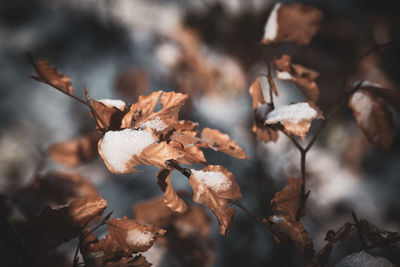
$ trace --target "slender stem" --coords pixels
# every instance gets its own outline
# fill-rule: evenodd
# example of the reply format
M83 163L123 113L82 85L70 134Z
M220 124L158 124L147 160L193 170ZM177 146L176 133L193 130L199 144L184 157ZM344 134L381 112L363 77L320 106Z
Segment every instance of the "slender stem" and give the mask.
M373 52L377 50L377 51L381 51L379 50L388 46L392 45L392 42L386 42L388 43L384 43L379 45L374 45L374 47L368 50L362 54L357 58L357 63L364 58Z
M363 234L362 226L356 215L354 211L352 211L352 216L355 223L356 228L357 228L360 240L362 244L362 247L360 248L364 249L366 246L366 241Z
M73 267L75 267L79 265L79 258L78 254L82 241L92 233L99 228L107 223L111 216L113 212L114 211L112 211L108 213L98 225L89 231L79 238L79 241L76 249L75 252L73 263Z
M273 95L273 91L275 87L275 85L272 77L271 64L269 63L267 63L267 69L268 71L267 76L269 84L269 91L270 99L270 103L272 106L272 108L276 107L274 105Z

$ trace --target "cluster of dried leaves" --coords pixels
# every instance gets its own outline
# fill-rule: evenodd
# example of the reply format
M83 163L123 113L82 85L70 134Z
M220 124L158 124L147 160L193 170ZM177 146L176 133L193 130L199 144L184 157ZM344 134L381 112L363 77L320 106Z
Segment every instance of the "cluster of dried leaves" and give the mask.
M92 184L80 175L56 172L38 175L32 184L20 192L23 202L36 206L41 212L18 226L25 244L36 252L50 251L62 243L79 236L79 248L86 266L151 266L142 253L157 246L167 251L183 266L210 266L214 258L211 241L208 236L210 229L210 219L201 206L189 205L173 187L171 181L171 174L175 169L187 177L193 192L193 201L208 207L217 218L221 235L226 235L232 225L235 211L228 203L242 207L238 201L242 196L234 175L222 166L208 164L202 149L211 149L222 152L239 159L247 159L243 149L227 135L216 129L205 128L198 132L198 123L188 120L179 120L179 113L189 95L181 93L157 91L145 96L141 95L135 103L127 104L120 100L92 100L85 88L85 101L76 96L69 77L62 74L43 59L35 62L31 59L37 73L35 79L53 87L87 106L98 130L84 136L50 146L49 154L55 162L72 167L93 160L99 154L110 171L116 174L131 173L137 165L158 166L157 182L164 196L134 206L135 219L106 217L98 221L107 206L107 201L100 197ZM295 135L305 139L313 120L326 118L316 104L320 95L317 79L320 73L292 61L291 56L284 54L269 64L267 77L260 76L250 86L254 116L253 131L258 139L265 142L276 141L280 131L291 138L300 149L304 160L307 151L297 144ZM399 238L399 234L382 229L363 220L345 224L336 232L332 230L327 233L326 244L318 253L314 254L313 241L300 221L304 214L307 196L305 192L305 169L302 165L302 175L298 178L289 178L285 187L275 195L271 201L272 212L260 222L271 232L278 243L291 240L312 266L326 266L335 243L344 240L356 228L365 246L386 247ZM392 88L385 88L374 82L359 82L344 98L353 112L356 125L361 128L371 142L388 149L393 141L395 130L393 117L388 105L399 111L400 94ZM195 84L205 90L222 86L221 82L241 87L243 81L226 81L220 79L222 68L217 64L203 60L197 37L189 31L183 29L176 34L177 38L160 48L158 56L182 75L176 82L188 88ZM279 4L275 5L265 26L265 32L261 42L266 45L289 41L301 45L309 44L320 27L322 12L315 8L298 4ZM276 107L273 99L280 96L273 78L293 82L305 97L305 101ZM95 228L108 224L108 234L100 240L94 233ZM179 164L204 164L201 170L182 168ZM165 58L165 50L175 50L174 58ZM268 103L263 92L268 86L270 95ZM121 87L127 87L122 77L119 83ZM93 230L87 226L99 223ZM29 205L21 206L29 211ZM79 264L76 256L74 265Z

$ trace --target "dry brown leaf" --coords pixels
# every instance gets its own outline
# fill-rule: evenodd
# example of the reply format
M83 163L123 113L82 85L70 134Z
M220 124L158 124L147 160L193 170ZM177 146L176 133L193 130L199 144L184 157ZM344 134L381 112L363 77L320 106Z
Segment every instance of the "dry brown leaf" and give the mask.
M284 127L287 132L300 136L304 139L311 125L311 122L315 119L322 119L324 118L321 111L317 107L311 103L301 102L289 105L281 106L269 112L265 121L265 124L275 125L280 122Z
M276 141L279 135L277 131L268 125L265 125L264 122L268 114L273 108L271 104L265 102L264 95L262 91L260 81L260 77L258 77L253 83L250 87L249 92L253 99L253 107L254 121L253 125L252 130L255 133L258 140L261 140L267 143L271 141Z
M284 234L290 238L296 246L306 258L312 258L314 254L313 245L312 239L309 236L307 232L304 228L301 223L297 221L292 219L288 216L284 215L275 215L270 217L270 221L276 224Z
M180 215L175 217L173 221L173 226L179 230L179 234L182 238L189 236L198 235L204 237L210 234L211 228L211 219L203 207L197 206L191 205L193 206L189 206L188 210L184 213Z
M283 80L288 80L296 84L304 96L310 101L316 103L319 98L320 92L317 83L314 81L319 77L319 73L315 71L302 66L302 65L292 63L291 57L287 55L283 55L280 59L274 61L275 66L277 67L276 72L276 78Z
M362 225L363 233L366 237L374 246L383 247L388 246L386 242L400 235L396 232L391 232L377 226L366 221L362 221ZM393 244L390 245L394 245L394 242Z
M24 236L26 242L31 245L33 249L45 251L53 248L81 234L83 230L89 223L102 214L107 206L107 201L99 197L93 197L74 201L67 206L56 209L46 208L36 217L29 221Z
M399 90L395 87L384 87L377 83L372 82L368 81L364 81L361 86L360 88L364 89L383 99L393 107L396 111L400 113L400 94Z
M293 220L295 220L301 204L301 190L303 183L303 181L300 176L299 178L289 178L286 185L283 190L276 193L274 197L271 201L271 203L274 209L274 214L276 210L277 211L282 212L287 215Z
M119 130L121 127L121 121L125 114L124 108L120 108L115 106L103 104L102 102L96 100L92 100L92 104L91 105L95 112L96 112L96 117L92 114L90 115L96 119L98 125L103 128L110 130Z
M73 88L71 84L71 78L62 74L49 64L49 62L45 60L38 60L35 66L36 68L37 73L38 77L34 78L37 80L42 82L47 83L57 88L70 95L74 95L74 91Z
M56 162L67 166L74 167L78 165L95 159L98 157L97 146L100 136L98 133L91 133L81 137L75 138L71 140L63 142L57 143L51 145L48 150L51 158Z
M175 213L169 208L165 205L163 197L158 197L153 199L148 200L135 204L133 208L133 212L136 220L142 223L146 223L154 225L161 228L165 228L169 226L177 214Z
M230 139L229 135L221 133L219 130L207 128L204 128L201 133L201 139L207 143L209 147L217 151L220 151L236 158L243 159L247 159L247 157L245 151L234 141Z
M180 152L182 156L178 161L181 164L195 164L200 163L205 164L206 160L203 152L199 147L195 146L190 146L186 148L180 143L179 143L175 141L170 141L168 146L172 146L172 147Z
M261 43L267 44L285 41L292 41L299 45L304 45L309 44L314 36L318 31L320 27L320 22L323 16L321 11L313 7L295 3L286 5L286 4L277 3L274 7L265 26L264 35Z
M117 245L120 251L122 251L127 255L131 255L132 253L143 252L149 249L152 245L155 240L158 236L164 235L165 230L149 225L141 224L134 220L128 219L125 217L121 219L112 218L108 221L108 227L109 233L112 239Z
M232 225L233 217L235 213L235 209L229 207L227 199L238 200L241 196L240 190L238 184L236 183L234 175L223 167L218 165L207 165L200 171L192 170L189 182L194 192L193 199L195 202L206 205L216 216L219 222L220 232L222 235L226 235Z
M362 130L367 137L370 143L376 144L388 150L392 143L395 133L394 119L384 100L374 95L368 91L361 89L354 93L349 100L348 105L352 109L356 125Z
M172 210L176 212L182 213L186 211L188 207L187 206L185 202L179 197L175 191L172 186L170 177L171 173L171 171L167 169L162 169L158 172L157 177L157 181L161 189L164 193L164 203Z

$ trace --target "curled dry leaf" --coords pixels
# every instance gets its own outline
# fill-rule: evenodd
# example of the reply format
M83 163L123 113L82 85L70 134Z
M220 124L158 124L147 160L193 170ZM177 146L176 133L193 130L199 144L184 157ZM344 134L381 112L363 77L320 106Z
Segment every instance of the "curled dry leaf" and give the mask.
M102 214L107 206L107 201L100 197L94 197L73 201L68 205L58 209L45 208L39 215L27 223L27 228L23 230L24 232L25 241L32 246L32 249L44 251L51 249L81 234L83 230L89 223Z
M70 95L74 95L74 91L73 88L71 84L71 78L62 74L49 64L49 62L45 60L38 60L35 66L37 73L38 77L35 77L35 79L41 82L43 82L51 85Z
M177 214L167 207L164 201L164 197L158 197L153 199L143 201L134 205L133 211L135 218L138 222L151 224L161 228L165 228L169 226L174 218Z
M155 240L158 236L164 235L165 230L149 225L142 224L134 220L128 219L125 217L121 219L112 218L108 223L109 234L114 242L117 246L120 251L124 251L125 255L131 255L132 253L143 252L149 249L152 245Z
M95 117L92 113L91 116L95 118L99 126L106 129L111 130L116 130L120 129L122 119L125 113L125 103L120 100L113 100L106 99L102 100L92 100L92 108L97 113Z
M391 232L377 226L366 221L362 221L362 225L363 233L366 237L374 246L383 247L387 246L386 242L399 236L400 235L396 232ZM394 242L393 244L390 245L394 245Z
M277 3L272 10L265 26L263 40L262 38L262 43L267 44L285 41L291 41L295 42L299 45L304 45L309 44L314 36L318 31L320 27L320 22L323 16L322 12L316 8L296 3L287 5L279 3Z
M275 66L277 67L276 72L276 78L283 80L288 80L296 84L304 96L310 101L314 103L318 100L320 93L318 86L315 81L318 77L319 73L315 71L302 66L302 65L292 63L291 57L287 55L283 55L280 59L274 61Z
M221 132L215 129L205 128L204 128L201 133L201 139L207 143L209 147L213 148L214 150L223 152L227 154L236 158L243 159L247 159L247 157L245 151L234 141L230 139L229 135L221 133Z
M386 149L389 149L392 143L395 133L394 119L384 100L363 89L360 89L354 93L349 100L348 105L352 109L356 125L362 130L367 137L370 143L376 144Z
M117 174L124 173L134 172L134 167L141 164L151 165L163 168L169 168L164 162L169 159L178 159L182 157L182 154L171 146L164 142L157 143L158 138L150 131L146 130L141 130L125 129L121 131L107 131L102 139L99 140L98 147L99 153L110 171Z
M179 197L175 191L172 186L170 177L171 173L171 171L167 169L162 169L158 172L157 177L157 181L161 189L164 193L164 203L172 210L176 212L182 213L186 211L187 210L187 206L185 202Z
M251 84L249 91L253 99L253 107L254 121L253 125L252 130L255 133L258 140L261 140L267 143L271 141L276 141L278 137L278 132L274 129L268 125L265 125L264 122L266 118L268 113L273 109L272 105L266 102L262 90L260 82L260 76Z
M75 138L71 140L63 142L57 143L51 145L48 150L51 158L56 162L67 166L74 167L80 164L96 159L98 155L97 148L97 144L100 138L100 135L96 133L91 133L81 137Z
M299 178L289 178L287 183L283 190L276 193L274 197L271 201L271 203L274 209L274 213L277 211L282 212L293 220L295 220L301 204L301 189L303 185L303 181L300 176Z
M233 217L235 213L235 209L229 207L227 199L238 200L241 196L239 187L235 180L234 175L223 167L218 165L208 165L200 171L192 170L189 182L194 192L193 199L195 202L206 205L216 216L219 222L220 232L222 235L226 235L232 224Z
M400 113L400 94L399 90L395 87L391 87L385 88L383 87L379 84L368 81L364 81L362 85L361 84L361 88L366 90L383 99L389 103L396 111Z
M307 232L299 221L293 220L290 216L282 215L274 215L268 219L279 227L280 231L293 241L293 242L303 255L307 258L312 258L314 254L313 245L312 239L309 236Z
M267 118L264 123L273 125L281 122L287 132L300 136L304 139L311 125L312 120L317 119L322 119L324 118L321 111L311 103L302 102L294 104L282 106L275 109L268 113Z

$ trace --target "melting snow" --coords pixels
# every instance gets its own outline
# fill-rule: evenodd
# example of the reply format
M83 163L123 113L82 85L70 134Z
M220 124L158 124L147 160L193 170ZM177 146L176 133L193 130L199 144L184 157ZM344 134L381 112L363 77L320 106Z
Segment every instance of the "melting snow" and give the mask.
M102 103L103 104L107 106L112 106L117 108L121 110L123 110L124 109L126 104L125 103L125 102L121 100L105 99L100 99L102 100L97 100L97 101Z
M279 223L285 220L284 219L284 218L274 215L273 215L271 219L274 223Z
M278 11L281 5L281 3L277 3L272 10L266 24L264 29L264 33L263 40L269 41L273 41L276 38L278 30Z
M226 190L230 187L232 183L231 182L222 172L212 171L201 171L191 169L192 172L195 179L201 183L205 184L207 187L217 192Z
M273 124L282 121L287 120L296 123L303 119L312 119L316 117L318 112L307 103L297 103L295 104L287 105L279 107L275 109L269 113L265 122L267 124Z
M291 74L285 71L279 71L281 72L277 72L277 78L283 80L290 80L292 78Z
M162 131L168 126L164 123L163 119L162 121L159 117L156 117L155 119L147 121L140 123L139 127L143 128L147 127L148 128L154 129L158 131Z
M361 91L356 91L352 96L350 100L350 104L351 104L353 110L356 110L358 113L358 117L357 115L358 120L362 123L368 123L368 120L372 111L373 103L372 99L368 95Z
M132 229L127 232L126 241L128 244L138 246L146 246L150 244L153 240L154 238L154 234L150 232L146 231L141 231L136 229Z
M137 155L141 153L143 149L152 144L156 141L151 132L139 130L125 129L121 131L107 131L100 145L100 147L104 157L108 163L113 169L117 171L122 172L126 171L126 163L131 159L133 155Z

